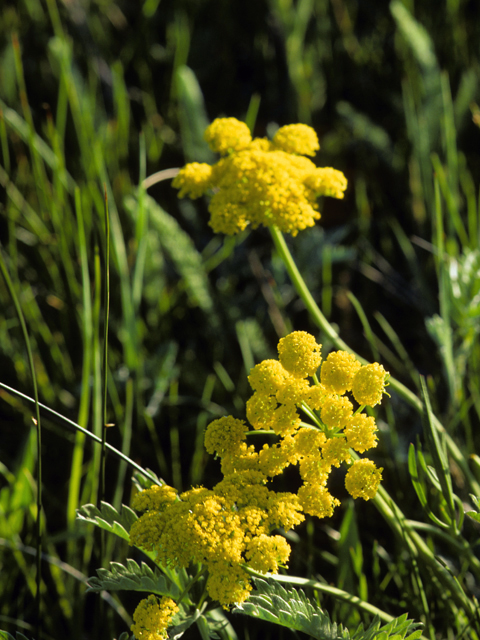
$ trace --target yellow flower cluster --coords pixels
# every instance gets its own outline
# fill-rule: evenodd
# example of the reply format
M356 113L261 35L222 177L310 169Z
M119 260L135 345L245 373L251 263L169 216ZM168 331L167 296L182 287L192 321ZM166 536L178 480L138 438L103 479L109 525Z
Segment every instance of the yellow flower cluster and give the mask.
M141 601L134 613L133 617L134 623L130 628L137 640L163 640L168 638L166 630L170 624L173 617L180 609L173 600L167 597L162 597L161 601L155 595L150 595L149 597Z
M258 138L252 140L248 126L234 118L218 118L205 130L205 138L212 150L219 153L223 157L213 166L203 163L190 163L183 167L172 183L174 187L179 189L179 197L197 198L209 191L213 192L209 207L211 216L210 225L214 231L231 235L241 232L249 224L253 227L275 225L282 231L296 235L298 231L314 225L319 218L317 198L321 196L343 198L347 183L343 173L332 168L317 168L305 155L313 156L319 148L317 135L311 127L301 124L294 124L281 127L271 141Z
M266 360L252 368L248 380L254 392L246 406L247 418L254 430L267 430L277 435L275 444L266 444L259 450L247 444L248 428L245 422L229 416L213 421L205 432L206 451L219 457L224 478L211 490L201 487L177 495L173 488L166 486L151 488L136 494L132 507L144 512L130 530L130 544L155 552L160 563L186 567L192 562L201 563L208 569L207 589L211 597L226 607L246 600L251 589L250 579L243 566L262 572L275 572L289 560L290 548L284 537L271 533L280 527L287 531L303 521L306 513L321 518L331 516L339 501L330 494L327 483L332 467L339 467L343 461L349 465L345 485L351 496L367 500L375 496L381 479L381 472L371 460L363 459L352 463L351 449L361 453L377 445L375 419L362 413L364 404L372 406L380 401L388 374L379 364L362 366L353 356L344 352L332 353L321 363L321 347L309 333L299 331L282 338L278 346L279 360ZM298 464L302 484L297 493L278 493L269 489L266 485L289 466ZM310 417L313 424L301 422L300 410ZM361 405L355 411L352 399ZM320 366L320 383L315 375Z

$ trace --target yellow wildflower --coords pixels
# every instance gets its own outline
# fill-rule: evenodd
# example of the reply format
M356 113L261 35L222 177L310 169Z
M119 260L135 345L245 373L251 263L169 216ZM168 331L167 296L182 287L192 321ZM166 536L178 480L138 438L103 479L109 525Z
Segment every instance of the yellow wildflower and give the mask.
M248 126L244 123L234 118L218 118L205 130L204 137L212 150L224 155L243 148L249 145L252 139Z
M314 486L325 486L327 482L331 469L331 464L322 459L318 453L307 456L300 461L299 467L300 475L305 484L308 484Z
M265 573L270 572L277 573L279 565L284 566L288 560L291 549L284 537L278 535L274 536L261 535L256 537L247 545L246 557L248 561L248 565L253 569Z
M377 363L372 363L361 367L356 373L353 379L352 386L352 392L355 399L360 405L367 405L372 407L381 402L383 393L385 388L385 383L388 375L383 366Z
M258 460L258 455L253 445L248 446L243 442L239 444L236 450L232 450L222 456L221 468L223 475L228 475L253 469Z
M131 626L131 630L138 640L162 640L168 638L167 629L174 615L179 612L179 608L172 599L164 596L160 599L154 595L150 595L139 603L133 615L134 624Z
M300 428L293 437L294 439L296 451L301 456L309 456L319 451L320 446L324 444L326 440L326 437L324 433L318 429L314 428Z
M377 446L376 428L375 419L364 414L360 413L352 416L348 421L344 430L344 434L347 440L348 446L360 453Z
M207 590L211 598L219 602L224 608L228 609L229 605L242 603L247 599L252 589L250 579L247 573L239 566L220 561L209 565L209 574L206 585Z
M271 426L275 433L281 435L291 435L297 430L300 425L301 421L300 417L297 412L295 404L285 404L277 408L274 413L274 419Z
M311 127L303 124L291 124L279 128L273 138L273 144L281 150L291 154L297 154L301 155L314 156L316 152L320 147L316 133Z
M157 486L159 485L153 485L149 488L139 492L132 498L132 508L141 511L153 510L160 511L177 500L177 493L175 489L167 485Z
M320 365L321 359L321 347L312 335L303 331L295 331L280 340L278 344L279 361L285 369L297 378L303 378L314 375Z
M324 403L330 396L325 387L321 384L317 384L308 388L305 392L303 397L303 401L312 409L317 410L321 409Z
M333 497L325 487L319 487L315 484L305 483L298 491L298 497L301 503L305 513L322 518L332 516L335 506L339 506L340 504L339 500Z
M307 380L302 378L294 378L291 381L290 381L277 391L276 398L279 403L284 404L301 404L310 386Z
M253 390L266 395L274 395L278 390L282 388L290 377L289 373L285 369L277 360L264 360L251 369L248 380Z
M337 351L329 354L327 358L323 363L321 369L321 381L327 390L337 394L343 394L351 389L353 378L355 374L361 367L361 363L357 361L354 355L344 351Z
M342 172L330 167L326 167L324 168L318 168L308 176L305 181L306 186L313 191L315 197L324 196L334 197L338 199L343 199L347 184L347 180Z
M244 422L236 419L231 416L226 416L212 422L207 428L204 441L205 447L208 453L222 456L227 453L235 453L238 449L239 445L246 439L247 428Z
M346 396L335 397L337 396L331 396L324 404L321 410L321 418L324 424L329 428L333 428L338 429L342 428L346 425L348 420L352 416L353 406Z
M345 482L345 486L348 492L355 498L362 497L365 501L375 497L380 483L382 479L382 474L383 468L377 468L374 462L368 459L362 459L354 462L346 474Z
M323 457L326 463L337 467L340 467L341 462L350 462L351 457L346 439L342 436L329 438L322 447L322 451Z
M282 231L296 235L298 231L314 225L320 217L316 200L321 194L341 198L346 187L346 180L342 173L331 168L319 169L305 155L312 155L319 147L315 131L306 125L289 125L278 130L272 143L265 139L252 139L247 126L233 118L222 118L214 121L206 130L205 137L211 148L224 156L208 171L203 165L192 163L186 166L174 180L173 186L180 189L179 197L187 195L198 197L210 189L214 191L209 207L211 216L210 225L215 232L234 234L244 230L249 223L253 227L275 225Z
M286 532L290 529L304 521L304 517L302 511L302 505L298 495L291 493L276 493L272 491L268 495L268 501L267 505L268 513L268 523L270 530L282 527Z
M130 545L144 549L147 551L152 551L156 549L166 524L167 518L164 514L156 511L148 511L133 523L129 533L130 539Z
M261 393L255 392L247 402L246 405L246 412L247 418L250 423L256 430L261 429L270 429L274 418L274 412L277 407L277 402L274 396Z
M192 199L196 199L204 195L207 190L211 185L212 171L212 167L205 163L189 163L179 171L172 183L173 187L180 189L178 197L189 197Z

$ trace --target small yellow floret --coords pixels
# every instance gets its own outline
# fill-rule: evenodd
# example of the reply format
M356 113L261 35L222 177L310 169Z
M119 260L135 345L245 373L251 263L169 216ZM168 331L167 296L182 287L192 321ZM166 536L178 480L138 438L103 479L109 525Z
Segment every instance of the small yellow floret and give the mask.
M205 163L194 163L186 164L179 172L172 182L172 186L180 190L178 194L178 198L187 197L194 199L201 197L211 185L212 167Z
M361 413L352 416L349 420L344 430L344 434L347 439L348 446L360 453L377 446L378 439L375 434L377 429L374 418Z
M276 360L264 360L251 369L248 380L253 390L266 395L273 395L286 384L290 376L283 366Z
M270 429L274 418L274 413L277 407L277 402L274 396L255 392L246 403L246 414L248 420L254 429Z
M273 140L273 144L280 149L288 153L303 155L314 156L316 151L320 148L317 135L313 128L307 125L301 124L292 124L281 127L274 136Z
M218 118L205 130L204 137L212 150L221 154L225 155L243 148L249 145L252 140L250 130L246 124L234 118Z
M312 335L303 331L296 331L281 339L278 345L279 360L283 367L293 375L299 378L304 378L308 376L313 376L320 365L321 359L321 347Z
M320 384L309 387L304 394L303 400L311 409L318 410L322 407L326 400L330 397L330 393L328 393L326 388L321 384Z
M233 566L226 562L220 562L209 564L209 575L206 585L207 590L211 598L218 601L224 608L228 609L230 605L243 603L248 597L252 588L248 574L238 565Z
M134 624L131 626L131 630L138 640L162 640L167 638L167 629L170 624L173 617L180 609L171 598L166 597L162 597L161 600L154 595L150 595L149 597L141 601L137 607L133 615Z
M310 386L307 380L303 378L294 378L292 375L292 380L287 383L277 392L276 397L277 401L282 404L293 404L300 405L304 399L305 394L307 393Z
M339 467L342 462L350 462L351 457L346 439L342 436L338 437L333 437L328 439L322 447L323 458L327 464Z
M339 394L343 394L351 389L353 378L355 374L361 367L361 363L357 361L354 355L344 351L337 351L329 354L327 358L323 363L321 369L321 381L328 391Z
M319 452L319 447L325 443L326 437L324 433L318 429L314 428L300 428L294 436L295 447L297 452L300 456L309 456Z
M174 488L167 485L157 486L159 485L153 485L153 486L137 493L132 500L132 508L140 511L155 510L160 511L167 507L168 505L173 503L178 499L177 492Z
M299 467L300 475L305 484L316 486L325 486L331 471L331 465L321 458L319 453L305 457L302 461L300 461Z
M354 376L352 384L352 392L355 399L360 405L367 405L372 407L381 402L383 393L385 388L385 383L388 375L383 366L377 363L373 363L361 367Z
M298 491L298 496L304 510L309 515L317 516L319 518L332 517L335 506L340 506L340 501L332 496L325 487L319 487L315 484L305 483Z
M222 456L227 453L232 453L236 452L240 445L246 438L247 427L243 421L236 419L231 416L226 416L214 421L206 428L204 445L208 453Z
M257 571L264 573L270 572L277 573L279 565L284 566L288 560L291 550L290 546L282 536L268 536L264 534L254 538L247 547L246 556L249 567Z
M271 427L277 434L285 436L294 433L300 425L301 421L300 417L297 412L295 404L283 404L275 410L274 417Z
M377 468L374 462L368 459L362 459L354 462L346 474L345 482L345 486L348 492L355 498L362 497L365 501L375 497L380 483L382 479L382 474L383 468Z
M321 418L324 424L329 428L339 429L344 427L351 416L352 415L353 407L352 403L344 396L336 397L338 396L331 396L323 405L321 411Z
M316 197L325 196L334 197L338 199L343 199L345 191L347 187L347 180L342 172L329 167L318 168L306 178L305 185L313 191Z

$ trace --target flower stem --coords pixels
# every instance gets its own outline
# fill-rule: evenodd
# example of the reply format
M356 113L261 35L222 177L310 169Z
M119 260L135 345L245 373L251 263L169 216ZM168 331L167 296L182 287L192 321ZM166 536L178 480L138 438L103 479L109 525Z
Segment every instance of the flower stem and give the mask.
M270 226L269 229L277 251L285 266L297 293L304 303L313 321L331 340L337 349L346 351L353 354L363 364L368 364L368 361L360 356L343 341L317 305L295 263L281 231L276 226ZM480 485L472 474L462 453L445 429L438 418L434 416L434 425L439 432L444 433L447 446L450 454L464 474L469 483L471 490L480 497ZM391 375L389 381L389 387L401 397L419 413L423 412L424 406L421 400L410 390Z

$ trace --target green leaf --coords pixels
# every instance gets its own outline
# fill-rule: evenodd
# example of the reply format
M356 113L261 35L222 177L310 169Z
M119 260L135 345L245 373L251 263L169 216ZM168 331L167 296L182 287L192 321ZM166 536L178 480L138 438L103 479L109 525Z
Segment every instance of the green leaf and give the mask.
M183 281L182 283L192 305L197 306L210 315L214 323L219 321L215 315L207 276L202 256L197 250L191 238L180 226L174 218L170 215L150 196L144 195L144 208L148 210L150 227L160 244L161 248L170 258ZM136 198L129 196L124 201L125 207L135 220L137 214L138 202ZM145 273L145 279L155 277L155 273Z
M140 566L134 559L126 559L126 566L120 563L114 562L110 562L110 570L101 568L97 570L98 577L91 577L88 581L89 587L87 591L98 592L103 590L116 591L120 590L143 591L160 595L166 595L177 599L181 592L179 587L165 576L158 568L152 569L146 564L142 562Z
M467 510L466 515L478 522L480 522L480 498L476 496L473 494L469 494L471 499L474 504L476 508L476 511L468 511Z
M29 640L25 635L20 632L16 632L15 636L12 635L5 631L0 630L0 640Z
M256 591L252 592L248 600L235 608L233 613L242 613L305 633L317 640L415 640L421 636L421 630L416 628L420 625L407 619L407 614L393 620L381 627L379 617L375 618L368 628L364 630L362 623L352 635L340 624L332 622L328 614L307 598L302 590L286 589L277 583L270 583L263 579L255 578Z
M122 505L120 514L113 506L105 502L101 502L101 506L100 511L95 505L91 504L83 505L77 512L77 519L87 521L128 541L129 541L129 532L132 525L138 518L135 512L126 505Z

